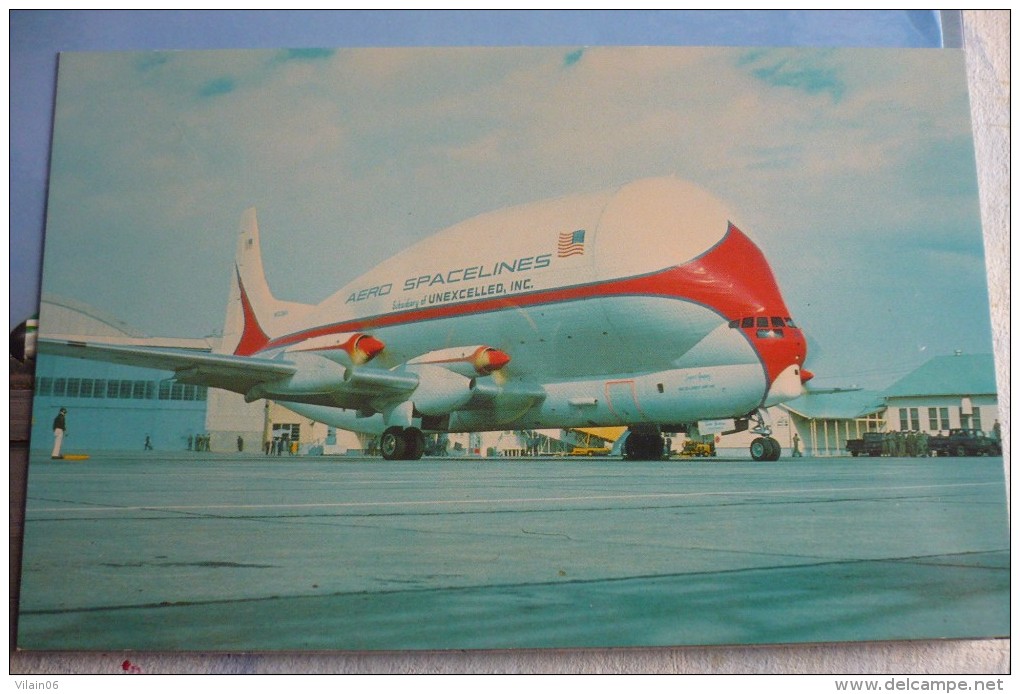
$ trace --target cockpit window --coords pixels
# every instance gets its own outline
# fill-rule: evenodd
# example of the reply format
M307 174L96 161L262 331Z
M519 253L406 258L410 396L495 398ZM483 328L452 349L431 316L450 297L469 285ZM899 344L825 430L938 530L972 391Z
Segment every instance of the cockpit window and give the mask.
M740 318L731 320L728 324L730 328L756 329L756 334L758 338L780 338L784 337L784 328L797 329L791 318L775 316L768 317L762 316Z

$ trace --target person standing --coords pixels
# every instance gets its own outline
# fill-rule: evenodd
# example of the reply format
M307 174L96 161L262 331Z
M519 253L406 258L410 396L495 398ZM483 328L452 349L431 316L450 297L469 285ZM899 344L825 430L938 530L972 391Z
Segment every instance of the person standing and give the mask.
M61 408L53 423L54 437L54 444L51 456L52 459L60 459L64 457L61 454L62 441L66 431L66 408Z

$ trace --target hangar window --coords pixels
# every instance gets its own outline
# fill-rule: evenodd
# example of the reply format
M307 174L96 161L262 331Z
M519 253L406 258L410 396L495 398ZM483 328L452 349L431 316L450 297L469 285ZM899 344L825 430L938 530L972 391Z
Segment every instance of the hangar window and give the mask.
M132 395L133 399L144 399L145 393L145 381L138 380L133 382Z
M111 379L107 383L107 398L118 398L120 390L119 387L119 381Z
M289 442L300 441L300 424L273 424L273 429L272 438L275 440L281 440L285 438Z
M169 400L171 395L172 380L163 380L159 382L159 387L158 400Z
M92 397L95 398L105 398L107 385L105 379L95 379L93 388Z
M81 379L80 392L80 397L85 398L92 398L94 383L93 379Z
M36 380L36 394L40 396L49 396L52 391L53 379L49 377L42 377Z
M122 380L119 385L119 397L122 399L131 399L132 395L132 381Z
M53 382L53 396L64 396L65 392L66 384L66 379L62 378L55 378Z
M979 407L972 407L970 414L966 414L966 409L962 407L959 408L960 424L961 428L982 430L982 421L980 409Z
M66 382L66 397L78 397L80 392L80 378L68 378Z

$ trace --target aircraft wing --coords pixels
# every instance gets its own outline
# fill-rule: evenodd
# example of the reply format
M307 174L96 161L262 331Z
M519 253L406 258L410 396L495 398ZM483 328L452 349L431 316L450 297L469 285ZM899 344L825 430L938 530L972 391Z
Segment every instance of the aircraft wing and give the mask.
M365 367L356 369L316 355L297 353L284 355L276 359L213 353L184 349L121 345L72 340L59 340L39 338L38 351L44 354L106 362L175 372L173 377L179 382L223 389L243 395L248 402L263 398L275 400L375 411L395 401L402 401L419 386L418 376Z
M298 367L292 363L260 358L211 353L185 349L149 347L68 340L58 340L39 338L38 351L43 354L99 361L175 372L175 378L182 382L220 388L243 394L260 384L276 381L293 375Z

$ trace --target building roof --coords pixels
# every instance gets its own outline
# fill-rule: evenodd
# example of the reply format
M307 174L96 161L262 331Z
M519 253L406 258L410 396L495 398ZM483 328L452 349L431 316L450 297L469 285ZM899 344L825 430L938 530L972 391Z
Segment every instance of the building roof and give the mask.
M914 371L892 384L884 393L886 398L925 396L963 395L977 395L996 394L995 370L993 354L958 354L933 358Z
M60 340L89 340L111 344L168 347L211 351L222 338L216 337L191 338L187 337L157 337L149 336L108 313L82 302L45 293L40 301L39 337Z
M853 419L880 412L886 407L881 393L877 391L861 390L833 390L835 391L810 392L782 405L786 409L808 419Z

